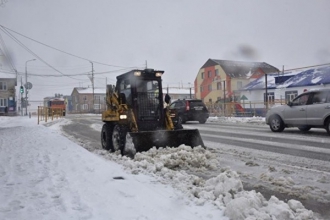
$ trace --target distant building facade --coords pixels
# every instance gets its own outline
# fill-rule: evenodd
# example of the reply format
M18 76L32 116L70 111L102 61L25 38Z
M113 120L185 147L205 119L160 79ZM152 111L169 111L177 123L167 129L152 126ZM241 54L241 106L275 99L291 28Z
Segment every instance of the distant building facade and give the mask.
M267 84L266 81L266 76L263 76L256 80L243 87L240 92L242 96L247 97L244 101L244 108L252 108L254 112L257 112L257 115L264 115L267 107L266 104L268 104L268 108L278 104L285 104L294 99L298 95L302 93L307 90L317 89L324 88L330 88L330 66L321 66L319 67L306 69L302 70L290 71L283 72L285 73L271 74L267 75ZM266 93L266 84L267 86L267 96ZM240 103L243 103L242 99Z
M172 101L179 99L194 99L195 97L194 91L193 88L176 88L170 87L172 88L163 88L163 94L169 94L171 98L171 102Z
M201 99L206 103L214 103L219 101L228 100L236 100L240 98L239 90L255 79L259 78L267 73L279 72L278 69L266 63L262 62L252 62L232 61L226 60L208 59L204 65L200 68L196 77L194 84L196 98Z
M0 115L16 115L17 111L16 88L15 90L16 85L17 87L17 82L16 78L0 78Z
M94 100L93 97L93 92L92 88L75 87L72 92L71 94L72 104L72 113L102 113L106 108L106 90L104 89L94 89Z

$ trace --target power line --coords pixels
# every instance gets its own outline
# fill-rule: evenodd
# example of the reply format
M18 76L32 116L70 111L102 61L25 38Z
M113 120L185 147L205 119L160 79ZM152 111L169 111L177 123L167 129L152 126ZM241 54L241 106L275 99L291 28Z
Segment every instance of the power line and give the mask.
M0 25L1 28L8 30L17 34L21 36L37 43L47 47L55 50L66 54L83 60L88 61L102 65L114 67L126 68L130 68L133 69L137 67L127 67L115 65L111 65L100 62L85 58L72 54L56 48L41 42L26 36L13 30L6 27L2 25Z
M17 70L16 69L13 64L12 60L7 48L5 43L3 39L1 33L0 36L0 43L2 46L4 50L4 51L0 49L4 55L6 61L8 61L10 65L13 70Z
M63 73L52 66L45 61L31 50L27 47L21 42L5 29L0 25L0 29L17 43L26 50L34 56L39 60L48 66L52 69L61 74L64 76L66 76L70 78L75 79L75 78L70 77L70 76Z
M330 63L325 63L327 64L322 64L310 66L303 67L290 69L284 70L285 72L294 70L305 69L314 67L325 66L330 65Z

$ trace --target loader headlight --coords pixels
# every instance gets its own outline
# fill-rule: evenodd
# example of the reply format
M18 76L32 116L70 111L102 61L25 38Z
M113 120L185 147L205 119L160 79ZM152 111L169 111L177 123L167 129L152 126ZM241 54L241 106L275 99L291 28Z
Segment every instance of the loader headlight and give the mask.
M141 76L141 72L139 71L135 71L134 74L134 76Z
M127 115L120 115L119 118L122 119L127 119Z
M162 75L162 73L160 72L156 72L155 75L157 77L161 77Z

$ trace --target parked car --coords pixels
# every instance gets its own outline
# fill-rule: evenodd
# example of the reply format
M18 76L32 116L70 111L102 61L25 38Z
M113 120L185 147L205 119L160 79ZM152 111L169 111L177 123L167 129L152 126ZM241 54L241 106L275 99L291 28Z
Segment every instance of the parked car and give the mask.
M298 127L299 130L304 131L308 131L312 128L325 128L327 132L330 136L330 88L328 89L321 89L308 91L301 94L294 99L286 105L276 106L272 108L267 112L266 117L266 124L268 124L273 132L281 132L287 127Z
M172 120L175 124L183 124L188 121L199 121L199 123L204 124L207 120L209 118L209 114L208 110L202 100L196 99L186 99L180 100L180 99L171 103L169 107Z

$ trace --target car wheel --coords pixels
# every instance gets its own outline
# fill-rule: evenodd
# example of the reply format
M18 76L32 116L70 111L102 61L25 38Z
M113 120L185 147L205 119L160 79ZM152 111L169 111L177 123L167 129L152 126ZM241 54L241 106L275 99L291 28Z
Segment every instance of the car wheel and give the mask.
M179 115L178 118L178 124L184 124L185 123L184 119L182 115Z
M270 129L274 132L282 132L284 129L285 128L283 120L277 115L273 115L272 117L271 115L270 122Z
M200 124L202 124L206 123L207 119L205 118L201 118L199 121Z
M301 131L306 132L310 130L311 128L311 126L306 126L308 125L304 126L300 126L297 128Z
M330 117L326 122L325 126L326 124L326 127L325 127L328 134L330 135Z

